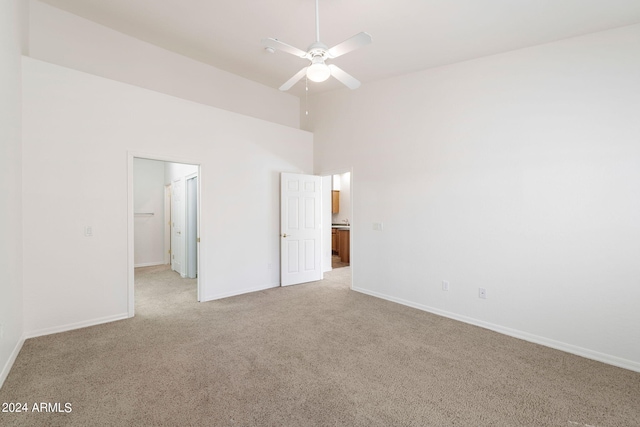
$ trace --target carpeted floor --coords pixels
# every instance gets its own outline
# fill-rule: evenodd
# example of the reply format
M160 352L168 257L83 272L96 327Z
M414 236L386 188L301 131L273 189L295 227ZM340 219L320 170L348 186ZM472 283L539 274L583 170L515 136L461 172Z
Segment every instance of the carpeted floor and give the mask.
M148 268L136 270L136 317L128 320L27 340L0 394L0 402L27 402L29 413L0 413L0 426L142 426L147 425L186 426L592 426L640 426L640 374L582 358L351 291L349 285L350 267L330 271L323 282L273 289L205 303L196 303L195 280L184 280L165 268ZM32 412L34 402L57 403L62 410L70 403L71 413Z

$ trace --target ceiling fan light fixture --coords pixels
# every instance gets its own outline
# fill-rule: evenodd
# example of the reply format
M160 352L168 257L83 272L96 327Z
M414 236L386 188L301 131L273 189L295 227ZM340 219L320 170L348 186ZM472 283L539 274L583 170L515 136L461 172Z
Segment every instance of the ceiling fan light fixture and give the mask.
M272 52L277 49L292 54L299 58L310 60L311 64L303 68L299 71L278 89L284 91L291 89L296 83L306 76L308 80L319 83L325 81L331 76L350 89L355 89L360 86L360 82L334 64L325 64L326 59L334 59L356 49L371 43L372 40L370 35L364 32L359 33L331 48L320 41L318 4L318 0L315 0L316 12L316 40L304 51L274 38L263 39L262 43L266 48L267 52ZM308 90L306 84L304 89Z
M307 68L306 74L309 80L316 82L323 82L327 80L331 75L331 71L327 65L324 62L322 58L314 58L312 61L312 65Z

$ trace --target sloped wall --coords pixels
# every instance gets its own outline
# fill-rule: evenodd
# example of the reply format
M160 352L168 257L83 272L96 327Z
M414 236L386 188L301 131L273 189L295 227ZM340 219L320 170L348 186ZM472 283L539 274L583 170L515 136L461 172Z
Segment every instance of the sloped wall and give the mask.
M36 0L29 0L29 55L33 58L186 99L234 112L296 128L300 126L299 108L300 104L299 98L180 55L103 26Z

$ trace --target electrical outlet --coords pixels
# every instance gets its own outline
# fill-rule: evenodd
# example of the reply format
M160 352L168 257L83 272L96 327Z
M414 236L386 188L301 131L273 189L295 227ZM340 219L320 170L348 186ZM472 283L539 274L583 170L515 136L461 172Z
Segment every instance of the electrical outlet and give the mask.
M447 281L442 281L442 290L445 291L449 291L449 282Z
M479 298L484 299L486 299L486 289L484 288L479 288L479 292L478 294Z

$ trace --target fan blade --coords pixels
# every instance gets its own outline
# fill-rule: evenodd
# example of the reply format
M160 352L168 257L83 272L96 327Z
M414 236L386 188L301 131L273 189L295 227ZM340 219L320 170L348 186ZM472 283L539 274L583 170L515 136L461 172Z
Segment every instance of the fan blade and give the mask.
M358 80L353 77L335 65L330 63L328 66L331 72L331 75L350 89L357 89L362 84Z
M307 52L273 38L262 39L262 44L267 47L284 51L299 57L304 58L307 56Z
M335 58L361 47L371 43L372 39L370 35L366 32L362 32L358 34L329 49L328 54L329 58Z
M308 68L309 67L305 67L302 69L292 77L279 88L280 91L285 91L289 90L292 86L304 77Z

